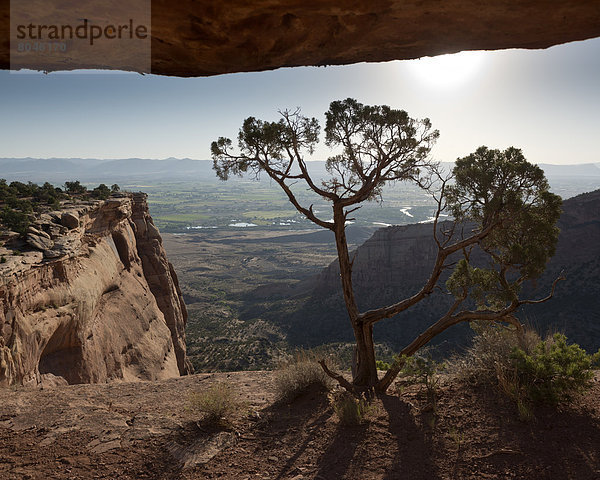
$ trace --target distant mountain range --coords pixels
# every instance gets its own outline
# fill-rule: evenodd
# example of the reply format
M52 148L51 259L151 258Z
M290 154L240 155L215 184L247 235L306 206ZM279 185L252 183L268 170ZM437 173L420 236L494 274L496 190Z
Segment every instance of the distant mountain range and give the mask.
M199 180L217 180L212 169L212 161L206 160L179 159L171 158L162 160L134 158L110 160L70 158L35 159L31 158L1 158L0 163L0 178L4 178L9 181L17 180L22 181L62 183L66 181L79 180L83 182L110 183L125 181L129 183L147 180L153 181L198 179Z
M212 167L212 160L198 160L186 158L149 159L135 158L109 160L72 158L50 158L46 159L26 158L0 158L0 177L10 181L17 181L41 183L48 181L59 185L67 181L78 180L85 183L115 183L134 184L142 182L199 181L218 181ZM565 198L600 187L600 163L561 165L539 164L544 170L554 190ZM314 178L322 178L326 176L325 162L321 161L309 162L309 168ZM441 164L448 169L452 168L453 164L446 162Z

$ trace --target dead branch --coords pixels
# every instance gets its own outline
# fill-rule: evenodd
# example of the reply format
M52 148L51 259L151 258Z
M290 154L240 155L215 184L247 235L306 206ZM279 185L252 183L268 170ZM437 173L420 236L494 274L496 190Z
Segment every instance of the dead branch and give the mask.
M318 363L319 363L326 374L333 379L338 382L339 385L345 389L350 393L355 396L359 397L360 394L356 386L351 383L341 375L336 373L332 371L328 368L324 359L320 359Z

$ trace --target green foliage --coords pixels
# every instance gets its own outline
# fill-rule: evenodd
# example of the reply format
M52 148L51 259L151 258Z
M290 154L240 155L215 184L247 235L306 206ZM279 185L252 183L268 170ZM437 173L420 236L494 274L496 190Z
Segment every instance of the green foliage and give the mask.
M231 385L224 383L217 383L203 391L190 394L189 399L189 408L192 412L201 414L203 423L210 426L214 426L227 427L231 425L233 417L242 405L236 398L235 391Z
M591 362L592 368L596 369L600 369L600 348L596 353L591 356Z
M1 256L0 259L0 264L3 264L7 262L7 260L5 256Z
M509 330L499 325L477 325L473 327L477 332L472 345L464 355L452 358L449 362L449 371L462 380L479 385L490 385L497 388L499 392L514 401L520 418L528 421L534 419L534 407L541 403L553 405L568 400L572 395L583 391L590 386L594 364L600 357L600 352L590 356L576 344L568 345L566 337L561 334L556 334L543 341L535 331L528 329L520 333L514 330Z
M106 185L102 183L98 187L94 188L91 194L93 197L105 200L106 199L111 195L111 189L109 189Z
M244 121L238 135L239 154L232 154L232 142L229 138L221 137L211 144L214 170L219 178L226 180L232 175L241 175L249 171L257 175L261 170L279 181L303 179L313 191L330 201L336 198L356 198L351 204L378 197L384 183L415 178L419 173L419 168L429 165L428 154L439 135L438 131L431 131L431 125L428 119L418 120L410 118L405 111L393 109L388 106L368 106L349 98L342 101L333 101L326 115L325 139L328 146L339 149L340 153L327 160L326 167L331 176L318 186L309 178L304 165L304 154L312 154L319 140L320 126L316 119L302 116L298 110L294 112L284 111L279 122L268 122L251 117ZM291 169L296 164L300 172Z
M80 181L76 180L78 181L69 181L65 182L65 187L66 191L70 194L81 194L86 192L88 188L82 185L81 185Z
M326 391L332 387L332 381L330 377L326 375L322 368L313 354L304 351L300 351L295 353L291 359L281 364L274 374L274 378L277 401L292 401L313 386Z
M376 360L376 366L378 370L386 371L390 369L391 367L392 366L388 363L381 360Z
M367 414L370 410L370 404L363 398L358 399L346 392L343 392L334 399L333 406L334 411L339 420L342 425L353 426L359 425L363 423Z
M587 353L576 344L568 345L566 336L556 333L551 340L539 342L530 354L519 348L515 348L511 356L517 373L517 380L532 401L538 403L546 403L554 405L562 401L567 400L575 393L581 392L590 387L590 381L593 377L592 367L593 357Z
M447 283L447 288L458 298L464 298L469 293L481 309L499 310L518 297L520 287L524 281L537 278L543 271L548 260L554 253L559 231L556 224L561 212L561 197L549 192L549 186L542 170L525 159L521 150L511 147L503 151L480 147L477 151L466 157L458 159L453 172L456 181L446 192L447 207L459 222L474 222L478 231L490 230L489 234L480 242L480 247L489 255L490 263L484 268L476 268L469 263L468 257L459 262Z
M327 158L326 167L332 178L324 183L329 191L341 196L354 195L362 188L368 187L368 199L373 199L379 196L384 185L389 182L418 178L421 168L428 168L428 155L439 134L438 130L431 130L431 123L428 118L421 120L411 118L406 111L391 108L386 105L364 105L351 98L340 101L332 101L326 115L325 137L327 146L342 149L340 154Z
M14 209L8 206L4 206L4 207L0 212L0 222L7 228L23 235L25 234L30 222L29 214L25 212L20 210Z
M113 184L110 189L111 191L111 192L115 193L120 191L120 186L117 184Z
M35 185L36 189L33 193L33 198L36 203L49 205L57 209L60 205L60 199L65 198L66 196L61 189L55 187L51 184L49 182L45 182L40 188Z
M410 383L424 385L430 398L434 398L439 381L439 373L445 369L445 364L434 360L428 352L424 353L405 358L401 373Z
M297 125L292 126L283 118L276 122L268 122L251 117L245 119L238 135L240 154L230 159L226 157L232 145L231 139L221 137L211 144L211 151L214 161L214 168L218 177L223 180L227 180L231 174L241 176L249 170L257 174L266 167L275 169L282 172L286 170L292 160L286 158L286 154L295 150L306 150L311 154L318 140L320 128L317 119L297 116Z

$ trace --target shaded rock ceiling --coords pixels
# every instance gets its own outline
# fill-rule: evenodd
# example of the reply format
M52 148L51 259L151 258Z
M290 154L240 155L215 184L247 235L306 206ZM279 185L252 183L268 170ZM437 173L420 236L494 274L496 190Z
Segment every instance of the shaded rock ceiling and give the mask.
M406 59L457 52L463 50L487 50L513 48L544 48L557 44L600 36L600 0L549 1L536 0L402 0L356 1L322 0L316 1L282 0L152 0L152 36L151 73L174 76L206 76L233 72L254 71L305 65L333 65ZM3 0L0 15L0 68L10 69L9 2ZM104 65L97 59L68 67L98 68ZM58 63L49 66L48 70L64 69L64 65Z

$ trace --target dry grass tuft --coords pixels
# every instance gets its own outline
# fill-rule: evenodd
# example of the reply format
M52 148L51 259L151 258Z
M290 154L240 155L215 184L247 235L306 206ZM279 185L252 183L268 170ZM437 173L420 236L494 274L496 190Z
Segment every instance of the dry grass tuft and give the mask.
M195 413L200 413L202 416L201 422L208 426L229 427L233 422L234 415L243 405L236 397L235 391L232 386L226 383L217 383L203 391L190 394L188 402L189 410Z
M365 422L367 416L371 409L371 405L363 398L358 399L346 392L340 392L333 400L333 408L336 415L342 425L353 426L359 425Z
M309 352L303 351L299 351L294 354L292 358L282 363L279 368L275 371L274 376L277 401L292 401L310 388L316 386L320 388L324 391L330 390L333 384L332 379L327 376L319 364L315 355Z

